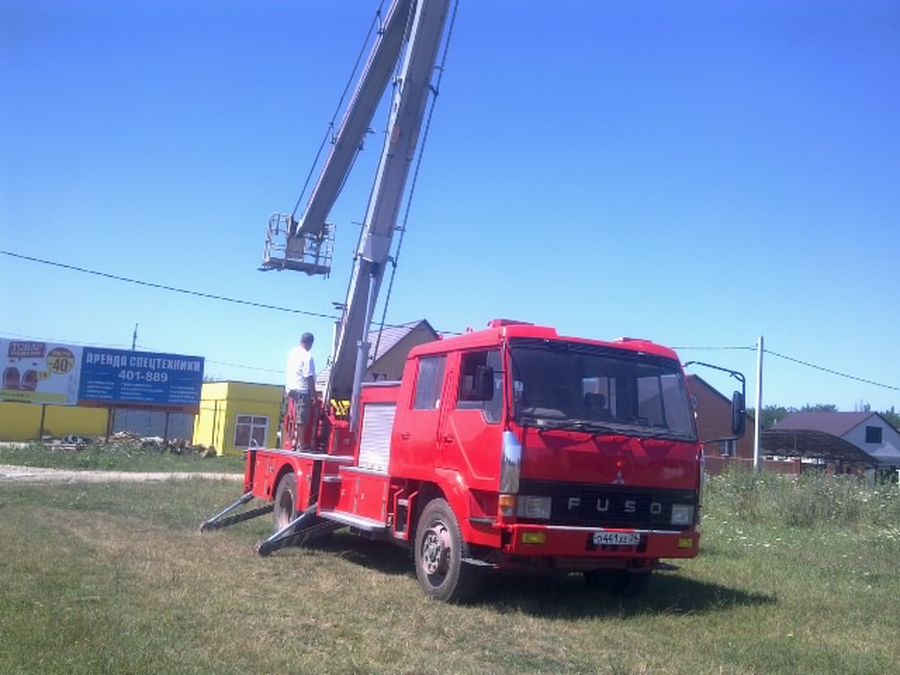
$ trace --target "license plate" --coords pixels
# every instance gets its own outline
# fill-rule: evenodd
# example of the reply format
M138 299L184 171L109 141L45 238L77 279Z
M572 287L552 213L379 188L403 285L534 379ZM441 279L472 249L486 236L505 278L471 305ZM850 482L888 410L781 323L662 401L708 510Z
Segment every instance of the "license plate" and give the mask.
M593 535L593 544L598 545L627 546L637 546L640 542L640 535L636 533L610 532L595 532Z

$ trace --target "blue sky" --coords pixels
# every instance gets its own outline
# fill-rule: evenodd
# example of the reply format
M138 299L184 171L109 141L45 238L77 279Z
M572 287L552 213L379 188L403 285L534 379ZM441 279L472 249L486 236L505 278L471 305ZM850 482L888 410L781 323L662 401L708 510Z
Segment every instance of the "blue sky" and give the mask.
M481 2L462 0L387 319L395 323L426 317L439 329L461 331L502 315L555 326L563 333L604 339L639 335L675 347L752 346L761 333L771 350L900 388L900 188L900 2ZM381 120L330 219L337 224L337 259L328 281L293 273L258 272L268 214L291 210L378 3L366 2L45 2L0 0L0 242L5 250L185 288L325 313L342 297L381 142ZM315 355L324 363L331 330L329 321L181 296L0 256L0 334L128 347L135 322L141 349L206 355L208 375L277 383L288 349L307 328L320 336ZM879 409L900 405L900 392L851 381L768 356L764 402L791 405L832 401L847 411L864 401ZM754 352L683 350L681 358L719 362L745 371L753 391Z

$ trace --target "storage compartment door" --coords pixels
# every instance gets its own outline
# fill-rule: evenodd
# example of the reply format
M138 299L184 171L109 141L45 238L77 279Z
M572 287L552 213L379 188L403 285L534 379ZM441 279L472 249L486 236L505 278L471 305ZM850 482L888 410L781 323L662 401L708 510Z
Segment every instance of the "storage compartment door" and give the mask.
M364 406L363 411L362 428L358 466L365 469L386 473L389 465L391 436L396 408L396 403L372 403Z

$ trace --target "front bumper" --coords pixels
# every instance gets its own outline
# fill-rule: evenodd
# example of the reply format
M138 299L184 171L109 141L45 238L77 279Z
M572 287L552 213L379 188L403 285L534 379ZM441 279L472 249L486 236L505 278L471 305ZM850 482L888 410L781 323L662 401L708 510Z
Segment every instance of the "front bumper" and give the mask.
M647 558L651 559L668 558L692 558L697 556L700 536L696 530L679 531L659 530L617 529L597 527L563 526L528 524L510 524L503 526L503 553L510 556L550 558ZM615 532L641 535L639 542L636 546L594 545L594 533ZM537 540L541 543L525 543Z

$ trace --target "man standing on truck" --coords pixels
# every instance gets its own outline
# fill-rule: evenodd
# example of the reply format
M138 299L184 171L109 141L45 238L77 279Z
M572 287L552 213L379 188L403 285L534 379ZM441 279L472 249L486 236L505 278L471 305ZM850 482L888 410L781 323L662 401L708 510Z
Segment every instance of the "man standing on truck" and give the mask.
M309 413L315 392L315 380L316 376L314 360L311 353L314 337L310 332L304 332L299 344L290 351L287 358L286 377L286 396L293 401L296 414L294 435L294 448L304 440L302 431L309 419Z

